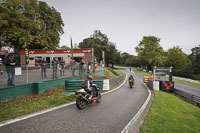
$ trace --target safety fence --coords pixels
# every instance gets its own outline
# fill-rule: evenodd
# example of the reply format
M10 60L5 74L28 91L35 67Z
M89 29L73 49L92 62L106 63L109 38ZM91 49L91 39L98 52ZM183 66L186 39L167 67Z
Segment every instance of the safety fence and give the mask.
M196 96L186 92L176 89L174 89L174 94L184 98L185 100L199 107L200 107L200 97Z
M95 70L93 66L91 67L85 67L81 69L81 68L78 62L74 68L73 68L68 65L65 65L65 67L61 67L61 65L56 65L58 66L54 68L51 64L47 63L46 62L45 66L41 63L36 66L32 65L30 65L27 67L23 67L23 64L19 64L21 65L15 67L14 72L15 70L15 74L13 75L14 79L12 83L9 84L8 81L8 74L6 71L6 67L5 65L1 66L0 67L2 67L0 70L0 88L3 88L9 85L9 86L14 84L15 85L20 85L32 83L37 82L54 79L68 77L81 75L87 73L93 73L100 70L104 70L103 69L101 66L101 64L96 63L95 68Z
M117 72L110 68L107 69L110 70L114 75L119 76L119 74Z

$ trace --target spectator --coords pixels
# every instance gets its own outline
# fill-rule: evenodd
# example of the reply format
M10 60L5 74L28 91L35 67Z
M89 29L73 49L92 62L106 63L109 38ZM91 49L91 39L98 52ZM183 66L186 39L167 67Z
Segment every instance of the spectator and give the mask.
M76 63L74 59L72 62L72 76L75 76L75 71Z
M9 86L14 86L14 82L15 68L16 64L17 66L17 62L14 58L14 55L9 54L4 61L4 63L6 66L6 71L8 75L8 79L7 84Z
M64 72L65 62L63 59L63 58L61 58L60 63L61 68L60 73L60 75L64 75L65 70Z
M70 61L70 68L72 71L72 64L73 60L71 56Z
M52 74L52 79L58 78L57 77L57 70L58 60L55 58L53 58L52 63L52 71L53 69Z
M3 65L2 58L0 58L0 76L3 77L3 71L2 67Z
M80 75L84 73L84 59L82 59L80 63Z
M90 60L88 63L88 73L90 73L91 68L91 64L92 64Z
M47 63L44 58L40 61L41 73L41 77L43 77L41 78L46 77L46 73Z

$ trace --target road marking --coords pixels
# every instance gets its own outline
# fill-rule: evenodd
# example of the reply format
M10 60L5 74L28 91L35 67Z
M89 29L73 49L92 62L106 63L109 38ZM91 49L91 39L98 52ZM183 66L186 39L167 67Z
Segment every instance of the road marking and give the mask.
M149 93L148 97L141 108L140 109L137 113L129 122L126 126L121 132L122 133L128 133L134 124L135 124L137 120L140 116L146 107L150 100L151 96L151 92L150 91L146 86L147 85L145 85L141 82L147 89Z
M43 110L39 112L34 113L23 116L13 119L2 122L0 122L0 127L14 123L19 121L27 119L33 117L46 113L59 109L65 107L75 104L76 103L75 101L67 104L66 104L55 107L49 109ZM117 90L122 86L124 85L127 79L127 75L126 74L126 78L122 84L116 88L110 91L106 92L101 95L104 95L110 93Z

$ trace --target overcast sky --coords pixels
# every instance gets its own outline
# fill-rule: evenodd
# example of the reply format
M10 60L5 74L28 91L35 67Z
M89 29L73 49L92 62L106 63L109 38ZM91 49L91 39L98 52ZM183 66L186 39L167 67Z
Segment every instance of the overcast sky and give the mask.
M144 36L152 35L157 37L161 39L160 44L165 50L177 45L181 47L185 53L190 54L191 52L191 48L198 46L200 43L200 0L42 0L47 2L49 6L52 6L57 9L58 12L60 12L65 25L64 28L64 33L61 37L60 46L65 45L70 46L70 37L72 37L74 43L78 44L84 39L89 37L93 34L94 30L99 30L103 33L107 35L110 41L116 44L118 50L122 52L127 52L130 54L137 55L134 48L137 46Z

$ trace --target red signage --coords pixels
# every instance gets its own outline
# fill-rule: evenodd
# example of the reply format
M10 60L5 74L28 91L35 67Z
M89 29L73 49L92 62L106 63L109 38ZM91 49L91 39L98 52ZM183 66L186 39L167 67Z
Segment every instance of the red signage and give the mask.
M69 53L70 55L71 51L72 50L29 50L29 54L52 54L65 53ZM74 49L73 48L72 53L92 53L92 50L90 49ZM19 53L20 54L25 54L25 51L24 50L20 50Z

